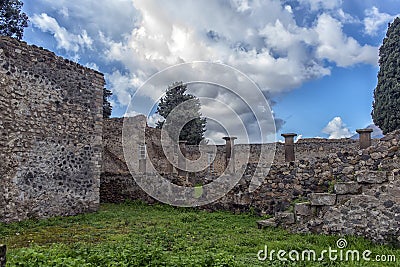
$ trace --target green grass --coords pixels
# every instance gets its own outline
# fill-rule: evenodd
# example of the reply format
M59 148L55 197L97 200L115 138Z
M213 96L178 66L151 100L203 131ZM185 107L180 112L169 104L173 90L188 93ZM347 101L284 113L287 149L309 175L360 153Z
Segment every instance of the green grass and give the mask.
M319 252L330 247L336 249L337 236L291 234L281 229L257 229L256 222L259 218L250 213L237 215L226 212L209 212L188 208L176 208L165 205L150 206L140 203L126 203L121 205L103 204L98 212L71 217L40 220L33 220L17 223L0 225L0 243L6 243L8 248L7 259L8 266L400 266L400 250L384 246L375 245L361 238L347 237L348 249L363 251L367 249L373 251L371 258L383 254L396 256L398 262L381 264L368 262L340 262L336 261L308 262L282 262L277 260L260 262L257 258L257 252L267 245L269 249L298 250L313 249Z

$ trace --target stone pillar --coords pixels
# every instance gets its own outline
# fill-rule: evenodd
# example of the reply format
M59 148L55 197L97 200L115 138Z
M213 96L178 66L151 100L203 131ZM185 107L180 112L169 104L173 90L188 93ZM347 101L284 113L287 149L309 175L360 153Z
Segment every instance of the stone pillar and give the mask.
M368 129L368 128L366 129L357 129L356 132L359 133L359 137L360 149L364 149L370 147L371 145L371 134L373 131L373 129Z
M298 135L294 133L287 133L285 134L281 134L285 139L285 161L288 162L295 161L294 142L294 137Z
M0 267L5 267L6 265L6 245L0 244Z
M178 175L181 176L186 176L187 172L186 171L186 145L187 141L179 141L179 148L182 155L181 154L178 158Z
M235 163L234 158L235 160L234 149L234 140L238 138L236 137L224 137L222 138L226 141L225 148L226 152L225 157L225 163L226 161L225 168L226 168L228 173L234 173L235 171ZM229 166L229 170L228 168Z

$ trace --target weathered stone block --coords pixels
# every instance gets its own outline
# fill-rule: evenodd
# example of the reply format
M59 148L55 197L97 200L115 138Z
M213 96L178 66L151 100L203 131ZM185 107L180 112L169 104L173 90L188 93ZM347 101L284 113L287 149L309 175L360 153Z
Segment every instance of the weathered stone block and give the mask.
M334 189L336 194L344 195L345 194L356 194L361 193L361 186L359 183L355 182L339 182L334 185Z
M349 200L351 199L352 195L337 195L337 203L339 204L343 204Z
M342 173L346 175L349 174L350 174L354 171L354 167L352 166L346 166L348 167L344 167L342 171Z
M297 216L309 216L313 215L311 205L309 202L304 202L306 203L296 203L294 207L294 212L297 219Z
M309 196L310 201L311 205L318 206L330 206L335 205L336 201L336 194L322 193L311 193Z
M388 181L387 172L385 171L372 171L369 170L365 171L358 171L356 174L356 176L357 182L362 183L368 183L372 184L377 183L382 183Z
M314 206L313 208L309 202L304 202L306 203L296 203L294 207L294 211L295 219L296 222L305 222L309 220L313 217L316 211Z
M269 218L271 219L257 221L258 228L261 229L268 227L276 227L277 225L277 221L276 223L275 218Z
M294 224L295 222L295 220L294 213L290 212L278 212L276 213L275 214L275 220L278 224L282 224L287 225Z

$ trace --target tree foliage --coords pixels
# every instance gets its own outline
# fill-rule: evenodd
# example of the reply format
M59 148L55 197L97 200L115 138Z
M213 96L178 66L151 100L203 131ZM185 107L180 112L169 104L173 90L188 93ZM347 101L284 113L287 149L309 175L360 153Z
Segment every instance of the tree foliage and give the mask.
M185 118L194 118L186 123L183 128L179 134L179 140L185 140L190 145L197 145L204 139L204 135L206 122L206 118L201 118L200 107L201 107L199 99L194 96L190 94L186 94L187 89L187 85L182 82L176 82L171 85L167 88L165 97L161 99L157 109L157 113L166 119L171 112L178 106L183 107L179 112L181 112L179 119L186 122ZM165 122L158 121L157 128L162 128ZM184 106L186 102L188 105ZM182 109L184 111L182 114Z
M381 128L384 134L400 128L400 19L398 16L393 22L389 24L387 32L379 51L380 60L379 61L380 69L378 75L378 83L375 89L372 116L374 123Z
M23 34L24 28L28 26L28 17L25 13L21 11L23 5L22 1L18 0L0 0L0 35L14 37L21 41Z
M110 118L112 112L112 108L111 104L108 99L112 94L113 93L109 90L105 88L103 90L103 118Z

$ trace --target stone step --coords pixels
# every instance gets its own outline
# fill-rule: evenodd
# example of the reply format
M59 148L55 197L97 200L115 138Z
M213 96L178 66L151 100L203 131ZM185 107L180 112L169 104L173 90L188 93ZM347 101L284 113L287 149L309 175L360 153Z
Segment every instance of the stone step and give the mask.
M271 219L261 220L257 221L258 229L263 229L269 227L277 227L277 221L276 223L275 218L269 218Z

